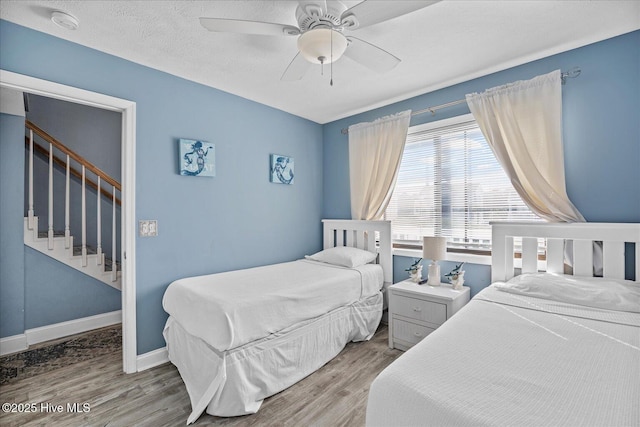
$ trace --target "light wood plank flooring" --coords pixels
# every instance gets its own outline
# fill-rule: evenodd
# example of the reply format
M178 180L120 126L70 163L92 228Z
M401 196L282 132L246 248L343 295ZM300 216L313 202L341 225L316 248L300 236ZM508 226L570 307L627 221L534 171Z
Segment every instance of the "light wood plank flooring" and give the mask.
M19 404L35 404L36 413L0 413L0 425L5 426L183 426L191 410L188 394L176 368L169 363L135 374L124 375L121 368L121 353L117 352L16 381L0 386L0 401ZM284 391L265 400L258 414L231 418L220 418L203 414L194 425L227 426L364 426L366 405L369 386L378 373L400 355L401 351L388 349L388 327L382 324L371 341L362 343L349 343L341 353L318 371ZM84 411L69 412L66 405L75 403ZM57 405L63 405L62 412L53 412Z

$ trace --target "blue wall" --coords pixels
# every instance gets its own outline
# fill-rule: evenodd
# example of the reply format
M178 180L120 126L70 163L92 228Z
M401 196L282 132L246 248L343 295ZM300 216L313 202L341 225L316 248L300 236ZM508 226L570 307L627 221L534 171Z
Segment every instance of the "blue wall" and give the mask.
M577 66L583 70L580 76L569 80L563 88L563 124L567 194L588 222L640 222L640 48L640 30L625 35L549 57L469 81L324 125L324 194L323 213L326 218L350 218L348 151L348 137L340 131L353 124L367 121L408 109L418 110L464 98L467 93L480 92L486 89L518 80L524 80L559 69L565 71ZM489 266L467 265L465 278L474 293L490 283L490 270ZM466 103L455 107L438 111L436 115L426 114L412 117L411 126L469 113ZM403 270L413 262L412 258L395 256L394 280L404 279L407 275ZM442 274L452 268L454 263L442 263Z
M24 165L24 117L5 114L0 114L0 268L0 338L24 333L24 301L25 295L24 286L23 217L23 207L24 189L19 185L10 185L20 181L25 172Z
M19 73L134 101L137 109L136 184L136 219L158 219L159 236L154 238L137 238L137 315L138 355L165 346L161 333L167 316L161 305L162 294L170 282L180 277L224 271L296 259L321 248L322 181L322 126L309 121L257 103L4 21L0 21L0 68ZM215 143L217 176L212 178L178 176L178 138L200 139ZM296 180L292 186L270 184L269 179L269 153L288 155L295 158ZM9 321L17 325L24 320L16 318Z
M33 249L25 246L24 251L24 329L30 329L90 316L121 310L121 292L56 260Z
M486 76L322 126L251 101L53 37L0 20L0 68L137 102L136 219L158 219L159 237L137 239L137 295L138 355L165 346L161 333L166 316L160 304L166 286L177 278L291 260L321 248L321 218L349 218L348 138L339 131L353 124L411 108L418 109L463 98L465 94L556 70L580 66L583 74L563 87L566 176L569 196L589 221L640 222L640 124L639 52L640 31ZM203 139L216 144L216 178L181 177L177 173L177 138ZM269 184L269 153L283 154L296 158L296 183L292 186ZM489 266L467 266L466 279L475 292L490 281ZM24 315L6 315L2 304L2 337L24 329ZM439 112L435 117L425 115L412 118L412 125L468 113L468 109L463 105ZM396 256L395 276L398 281L412 259ZM3 271L0 296L25 292L7 285ZM8 232L2 223L2 237Z
M117 181L121 180L121 114L117 112L61 100L30 94L28 98L29 109L26 113L26 118L84 158L91 160L93 164ZM36 135L36 140L41 140Z

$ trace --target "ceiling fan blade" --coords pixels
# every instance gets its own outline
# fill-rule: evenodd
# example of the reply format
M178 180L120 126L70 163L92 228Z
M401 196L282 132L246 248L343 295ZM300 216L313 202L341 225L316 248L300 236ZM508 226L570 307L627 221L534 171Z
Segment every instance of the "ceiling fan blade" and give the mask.
M306 14L310 16L314 16L314 15L319 17L323 15L327 10L327 5L326 0L299 0L298 2L301 8Z
M200 22L203 27L210 31L219 32L226 32L259 35L299 35L300 31L297 27L289 25L264 22L243 20L212 18L205 18L201 17Z
M371 0L365 0L360 3L348 9L342 14L340 19L345 28L351 30L371 25L410 13L438 2L440 0L400 0L391 2Z
M289 65L283 74L281 78L282 81L290 81L301 80L304 76L312 64L304 58L304 56L299 52L294 58Z
M383 73L392 69L402 61L400 59L388 52L380 48L362 40L348 35L347 39L349 43L344 55L376 72Z

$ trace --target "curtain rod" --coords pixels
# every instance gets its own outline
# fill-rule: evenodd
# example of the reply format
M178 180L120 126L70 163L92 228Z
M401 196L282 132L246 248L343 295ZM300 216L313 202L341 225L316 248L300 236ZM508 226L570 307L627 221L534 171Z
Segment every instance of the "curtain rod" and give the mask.
M450 107L464 103L466 103L466 99L461 99L447 103L429 107L419 110L412 112L411 117L423 114L429 112L434 116L436 111L442 109ZM582 70L578 67L575 67L570 70L561 73L561 82L564 86L567 78L575 78L579 76ZM341 131L342 134L348 134L348 128L343 128Z

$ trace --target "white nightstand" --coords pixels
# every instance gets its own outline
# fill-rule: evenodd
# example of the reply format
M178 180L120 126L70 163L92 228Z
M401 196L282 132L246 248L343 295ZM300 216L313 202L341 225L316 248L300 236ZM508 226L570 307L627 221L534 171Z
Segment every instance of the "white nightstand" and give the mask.
M460 290L453 290L451 285L446 284L436 287L425 285L419 285L411 281L407 280L395 284L389 287L389 347L406 350L416 344L452 316L470 300L470 288L465 286Z

